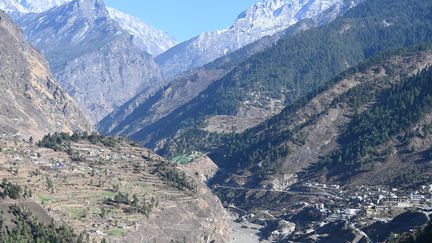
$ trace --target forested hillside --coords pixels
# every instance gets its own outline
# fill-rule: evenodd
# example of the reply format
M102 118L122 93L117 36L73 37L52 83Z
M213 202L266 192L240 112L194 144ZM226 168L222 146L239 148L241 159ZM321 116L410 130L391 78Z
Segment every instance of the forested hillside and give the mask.
M398 83L400 79L431 64L431 55L428 46L389 52L375 57L343 73L331 81L325 86L317 90L288 106L278 115L256 127L240 134L213 134L202 131L197 132L191 131L174 141L177 151L187 151L195 149L211 153L213 159L225 168L245 170L252 168L262 174L284 173L272 170L276 168L280 170L286 167L291 167L288 171L297 171L293 167L300 168L319 159L318 155L326 151L320 149L326 141L331 140L330 144L340 142L345 143L341 140L337 141L338 126L347 126L349 120L345 117L344 113L348 116L357 116L368 107L369 103L377 98L382 96L381 92ZM310 153L304 149L309 147L314 150L313 145L319 148L311 155L303 156ZM288 164L282 168L279 164L284 162ZM263 161L265 166L257 168ZM315 126L319 127L320 131L315 131ZM398 119L404 119L403 115ZM380 123L374 123L377 127ZM347 133L352 129L346 129ZM353 139L356 143L359 139ZM342 160L338 156L336 160ZM373 134L382 134L377 132Z
M211 157L230 173L220 173L214 183L226 183L253 187L257 186L279 188L283 184L287 186L308 181L325 182L333 182L345 184L385 184L405 187L427 182L430 175L430 154L432 142L430 129L432 122L430 98L431 70L427 68L432 65L432 53L430 45L388 52L374 57L339 75L327 85L290 105L281 113L258 126L243 133L227 135L202 133L195 137L191 132L188 138L194 147L211 153ZM183 146L186 140L174 141ZM177 147L188 151L191 147Z
M430 13L431 1L419 0L414 2L402 0L395 1L380 0L365 2L327 26L314 29L280 41L277 45L264 52L254 56L236 68L228 75L211 85L195 99L175 111L164 119L142 129L131 137L153 147L161 140L176 137L178 141L187 141L189 136L207 137L207 123L212 119L223 115L233 118L234 123L237 119L250 118L247 111L266 110L270 109L273 103L282 102L284 106L288 105L326 83L339 73L360 62L382 51L422 43L431 40L431 27L432 18ZM182 144L173 143L166 146L162 153L167 154L182 152ZM255 125L270 117L262 116Z
M432 100L432 69L428 69L396 86L386 91L379 95L379 103L369 110L356 117L348 126L346 130L342 135L340 139L340 143L343 147L340 152L336 153L332 159L335 162L341 162L353 166L360 162L371 153L375 147L380 145L387 141L393 136L401 132L406 130L416 123L427 113L431 112ZM365 90L356 90L348 95L353 99L349 102L364 103L372 99L377 98ZM357 165L362 167L365 165Z
M411 78L407 78L402 82L378 94L374 94L368 91L354 90L348 94L352 101L360 100L360 104L364 105L371 100L377 101L371 108L352 119L341 134L338 142L340 147L320 160L318 167L330 170L329 177L341 175L345 177L351 177L361 173L365 173L376 170L377 165L385 163L391 160L396 160L395 155L407 163L416 163L421 165L430 160L429 151L428 142L430 131L430 120L428 116L432 111L432 69L428 68ZM428 169L422 172L416 171L409 177L404 173L409 171L401 172L399 178L393 178L394 182L398 184L402 183L407 185L421 182L425 182ZM415 154L421 152L418 158L412 157L408 159L402 154ZM413 140L417 137L424 141L422 145L417 145ZM398 141L387 143L393 139Z

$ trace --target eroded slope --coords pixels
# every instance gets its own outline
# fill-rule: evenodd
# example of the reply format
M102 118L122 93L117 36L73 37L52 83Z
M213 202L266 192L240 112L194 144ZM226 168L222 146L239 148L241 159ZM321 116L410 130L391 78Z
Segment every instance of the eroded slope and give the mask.
M53 78L51 74L47 63L40 53L35 50L25 42L22 33L9 18L2 12L0 12L0 65L2 69L0 72L0 81L2 88L0 91L1 98L0 105L0 132L5 136L13 136L41 138L45 133L57 131L72 132L76 130L91 130L91 127L75 102L57 83Z

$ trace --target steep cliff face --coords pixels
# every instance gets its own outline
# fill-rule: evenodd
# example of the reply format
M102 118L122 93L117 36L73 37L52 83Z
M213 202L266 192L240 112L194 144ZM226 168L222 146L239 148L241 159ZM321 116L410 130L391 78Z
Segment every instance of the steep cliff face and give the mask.
M2 67L0 71L1 96L0 105L0 132L5 136L17 136L27 138L31 136L37 139L49 132L60 131L71 132L75 130L91 130L91 127L75 102L57 83L53 78L48 68L48 64L41 54L24 41L24 37L19 29L10 19L7 15L0 11L0 66Z
M32 44L41 50L49 62L54 75L69 94L73 96L88 114L92 121L96 122L134 96L147 88L157 85L161 79L160 71L150 55L135 44L134 37L118 25L110 16L102 0L75 0L68 3L41 13L32 13L17 17L17 21Z
M56 77L61 81L63 86L86 110L94 122L96 122L137 94L141 91L145 92L160 82L161 78L158 67L153 61L151 56L141 51L138 47L134 46L131 40L124 36L120 36L99 49L82 55L69 62L61 69L56 73Z

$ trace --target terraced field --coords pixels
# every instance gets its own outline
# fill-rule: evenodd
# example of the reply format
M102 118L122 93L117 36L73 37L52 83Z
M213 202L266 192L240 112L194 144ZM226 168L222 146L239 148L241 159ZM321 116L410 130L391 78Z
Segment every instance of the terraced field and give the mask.
M146 242L155 239L162 239L162 242L183 239L196 242L212 239L217 241L227 237L227 229L221 204L211 193L205 185L189 176L186 179L195 181L196 189L192 190L173 185L172 181L159 171L164 170L172 170L176 173L183 173L181 168L171 163L143 148L134 146L124 141L113 147L109 147L84 141L77 143L72 142L66 152L40 148L27 142L0 140L0 178L28 187L32 192L32 200L41 205L57 223L65 223L73 228L77 233L85 232L93 239L99 240L106 238L111 242L142 239ZM131 205L119 203L114 200L119 194L126 195L132 204L135 200L150 209L148 213L136 212ZM194 236L187 232L194 228Z

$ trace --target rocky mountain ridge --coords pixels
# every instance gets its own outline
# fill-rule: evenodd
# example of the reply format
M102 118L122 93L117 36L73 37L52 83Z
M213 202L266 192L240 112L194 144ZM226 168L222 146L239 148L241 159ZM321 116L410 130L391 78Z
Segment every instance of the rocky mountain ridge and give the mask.
M164 32L148 25L143 22L139 19L135 17L126 14L118 10L111 8L107 8L109 12L111 18L117 22L121 27L133 36L135 43L145 51L155 57L169 49L177 44L177 41L170 37Z
M30 42L36 47L40 49L48 60L55 77L66 91L77 100L91 121L95 123L119 106L139 93L148 89L155 89L162 80L161 74L151 55L157 55L174 45L175 41L164 33L145 24L140 20L113 9L106 8L104 1L86 0L62 1L50 1L46 3L38 1L22 1L2 0L0 8L6 9L14 18L25 33Z
M70 2L71 0L8 0L11 1L15 1L22 5L27 11L28 12L34 12L38 13L43 12L54 7L57 7Z
M136 44L149 54L156 56L167 50L175 45L176 41L170 37L165 33L146 24L138 18L129 15L113 8L108 8L111 18L115 21L126 31L133 36L134 36ZM10 14L15 16L30 13L39 13L44 12L52 8L61 6L71 2L73 0L0 0L0 8Z
M142 50L142 48L136 45L133 37L119 26L116 21L112 20L102 0L75 0L68 3L41 13L31 13L17 18L17 22L23 29L30 42L42 51L50 63L51 68L55 76L68 93L72 95L85 110L91 121L95 123L107 114L143 90L157 86L161 79L161 74L151 55Z
M182 43L170 49L156 58L158 64L160 64L164 74L169 77L192 68L201 66L229 53L239 49L244 46L260 39L265 36L272 35L284 30L302 20L311 19L322 24L327 23L356 5L362 1L356 0L296 0L292 1L272 0L266 0L249 7L246 11L240 14L234 24L228 28L214 32L210 32L204 33L192 39Z
M89 131L93 129L76 103L59 85L54 79L49 70L48 64L41 54L24 41L24 37L21 31L4 12L0 11L0 52L2 69L0 73L0 81L3 87L1 91L2 95L0 116L1 130L2 137L8 137L15 136L25 138L33 137L35 139L41 138L45 134L51 132L58 132Z

